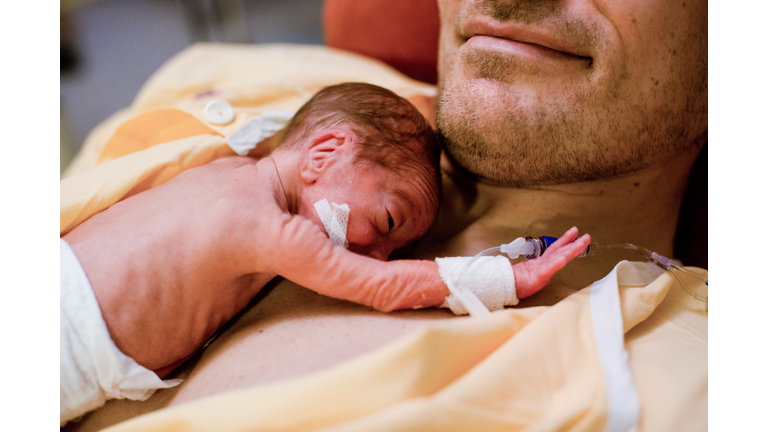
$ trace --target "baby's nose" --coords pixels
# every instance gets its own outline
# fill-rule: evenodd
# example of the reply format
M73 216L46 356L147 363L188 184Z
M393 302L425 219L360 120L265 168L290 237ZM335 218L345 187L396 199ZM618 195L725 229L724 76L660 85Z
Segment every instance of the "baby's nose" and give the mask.
M366 255L372 258L383 261L387 261L388 257L389 257L390 251L383 250L385 249L383 248L375 248L366 253Z
M382 244L377 242L377 243L372 244L365 246L350 244L349 250L352 252L379 260L386 261L391 254L393 249L390 245L386 244Z

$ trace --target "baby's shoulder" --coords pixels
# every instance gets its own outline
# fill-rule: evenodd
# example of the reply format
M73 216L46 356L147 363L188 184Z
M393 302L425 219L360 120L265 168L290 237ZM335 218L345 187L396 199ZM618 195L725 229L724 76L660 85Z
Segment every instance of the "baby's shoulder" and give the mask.
M247 157L224 157L196 167L188 169L180 173L171 180L169 187L173 186L178 187L186 187L192 189L214 185L218 189L222 191L230 190L238 185L238 183L245 183L250 185L262 183L262 174L256 165L257 161Z
M231 157L226 157L217 159L207 164L206 166L216 169L228 169L237 168L248 165L252 165L254 166L259 162L254 159L247 156L233 156Z

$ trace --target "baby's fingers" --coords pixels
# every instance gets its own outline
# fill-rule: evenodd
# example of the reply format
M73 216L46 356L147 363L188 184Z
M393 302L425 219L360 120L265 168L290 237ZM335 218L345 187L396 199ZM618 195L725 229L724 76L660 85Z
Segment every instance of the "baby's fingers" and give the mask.
M543 256L554 253L561 248L570 244L575 240L578 234L578 231L577 227L573 227L568 230L558 239L547 247L547 249L544 253Z
M547 267L547 271L553 272L559 270L572 260L582 253L584 249L588 246L591 240L589 234L585 234L584 236L570 243L564 245L560 245L559 249L553 250L548 248L544 255L539 260ZM548 251L550 255L546 255Z
M555 273L565 267L571 261L579 255L586 248L590 241L590 237L587 233L579 239L565 245L561 245L559 249L554 250L550 254L546 254L539 258L531 261L531 263L538 268L535 271L547 280L551 279ZM550 252L549 248L546 252Z
M584 234L583 236L576 240L568 244L563 246L558 250L552 252L563 257L568 261L569 261L576 257L584 251L588 246L591 240L590 234ZM545 253L549 251L548 249Z
M592 239L586 234L573 242L576 232L575 228L570 230L562 237L548 248L542 256L536 259L524 261L513 266L517 287L518 298L524 298L532 295L549 283L555 273L564 267L587 247Z

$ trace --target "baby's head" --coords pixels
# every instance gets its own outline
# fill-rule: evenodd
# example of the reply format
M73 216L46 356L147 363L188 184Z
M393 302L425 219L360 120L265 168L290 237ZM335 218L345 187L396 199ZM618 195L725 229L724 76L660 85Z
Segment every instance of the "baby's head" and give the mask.
M300 170L304 185L299 213L324 228L312 204L323 199L340 204L347 203L350 208L347 236L350 251L386 260L393 251L405 249L425 234L436 218L440 194L439 147L436 136L428 123L412 104L390 91L374 85L359 83L346 83L322 89L301 108L281 134L282 149L301 151Z

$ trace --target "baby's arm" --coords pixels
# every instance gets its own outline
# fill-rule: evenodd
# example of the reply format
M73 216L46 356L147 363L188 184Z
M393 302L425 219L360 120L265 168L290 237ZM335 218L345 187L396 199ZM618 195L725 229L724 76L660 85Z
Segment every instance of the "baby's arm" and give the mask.
M440 276L436 262L421 260L402 260L386 262L355 254L338 247L334 247L325 235L311 222L300 216L283 215L276 230L267 235L268 241L272 246L271 252L262 257L263 263L272 272L322 294L363 304L382 311L442 305L450 292ZM516 294L519 299L530 296L545 286L557 271L581 252L589 242L588 234L575 241L577 230L573 227L559 241L552 244L541 258L513 265L516 282Z
M268 272L275 273L321 294L366 305L382 311L389 311L420 306L428 307L442 304L449 291L439 276L437 264L433 261L405 260L386 262L353 253L345 249L333 246L328 238L310 221L300 216L283 215L276 229L267 234L273 250L261 259Z

